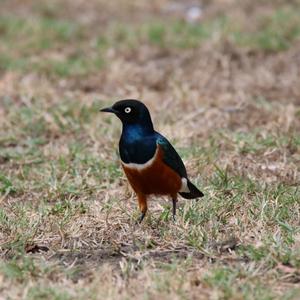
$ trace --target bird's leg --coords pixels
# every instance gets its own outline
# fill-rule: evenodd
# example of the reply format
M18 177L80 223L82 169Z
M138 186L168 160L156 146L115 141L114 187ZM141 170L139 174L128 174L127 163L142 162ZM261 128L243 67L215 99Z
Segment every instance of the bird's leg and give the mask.
M173 206L172 210L173 216L173 221L176 221L176 205L177 199L173 197L172 198L172 202Z
M142 212L140 218L138 220L139 225L143 220L146 214L146 212Z
M137 197L138 195L138 200L139 206L141 213L141 215L138 221L138 223L141 223L143 220L146 214L147 210L147 200L146 196L142 194L138 194Z

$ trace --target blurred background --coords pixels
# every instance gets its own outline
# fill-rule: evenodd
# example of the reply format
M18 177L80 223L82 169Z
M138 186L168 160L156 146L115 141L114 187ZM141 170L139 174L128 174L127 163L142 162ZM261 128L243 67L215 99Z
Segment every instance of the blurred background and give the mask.
M252 99L263 99L296 103L299 98L299 38L300 32L299 5L298 1L236 1L232 0L192 1L134 1L118 0L110 2L98 0L84 1L76 0L68 1L1 0L0 23L1 42L0 55L1 85L1 95L9 95L20 86L28 96L42 89L41 85L49 85L48 93L54 86L58 97L66 97L64 93L67 89L77 98L86 96L90 98L115 99L134 96L149 101L156 101L167 107L170 102L180 107L180 103L189 103L193 109L195 104L204 106L218 103L224 108L242 104ZM41 97L46 100L47 96L41 91Z
M80 296L85 299L182 299L199 299L200 295L207 299L291 299L299 282L300 250L299 219L300 137L300 0L189 0L185 1L157 0L53 0L49 1L27 0L0 0L0 253L0 296L11 299L76 299ZM180 201L178 223L169 221L169 206L161 199L151 202L150 215L142 227L133 229L138 214L135 200L120 168L117 147L121 125L114 117L99 114L99 109L123 98L142 99L150 109L156 128L170 139L186 163L189 175L205 194L204 200L196 203Z

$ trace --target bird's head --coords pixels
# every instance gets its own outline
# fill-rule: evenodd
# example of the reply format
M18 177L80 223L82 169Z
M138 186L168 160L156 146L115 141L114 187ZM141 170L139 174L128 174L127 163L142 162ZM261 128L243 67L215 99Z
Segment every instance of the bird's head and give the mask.
M115 114L118 118L122 121L123 125L132 125L134 124L139 125L143 127L148 127L152 129L153 129L153 127L151 117L149 112L147 108L141 101L131 99L127 99L125 100L121 100L117 102L110 107L105 108L100 110L102 112L107 112Z

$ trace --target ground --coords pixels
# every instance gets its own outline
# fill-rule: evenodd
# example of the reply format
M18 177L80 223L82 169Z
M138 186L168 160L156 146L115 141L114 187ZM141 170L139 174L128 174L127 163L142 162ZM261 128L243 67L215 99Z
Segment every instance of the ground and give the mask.
M205 0L199 7L196 1L99 1L68 0L64 1L2 0L0 15L0 126L0 299L300 299L300 189L300 34L299 1ZM136 200L121 169L117 150L121 124L114 116L99 114L99 109L123 98L140 98L149 106L156 128L171 140L185 162L190 178L206 195L198 201L180 199L177 222L173 222L171 215L171 201L155 196L150 204L149 213L141 225L135 224L139 214Z

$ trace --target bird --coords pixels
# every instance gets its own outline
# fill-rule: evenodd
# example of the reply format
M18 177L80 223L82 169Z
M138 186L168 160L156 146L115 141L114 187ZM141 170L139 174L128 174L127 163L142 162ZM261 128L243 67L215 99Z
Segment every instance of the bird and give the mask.
M174 221L176 220L176 206L178 194L186 199L193 199L205 196L188 178L187 172L184 164L181 158L169 141L159 132L155 131L149 111L145 104L139 100L131 99L126 99L115 102L111 107L107 107L100 110L102 112L111 113L118 117L122 123L122 131L119 143L119 152L122 166L126 176L137 197L139 208L141 213L138 222L142 222L148 210L147 201L150 195L168 195L172 200L172 213Z

